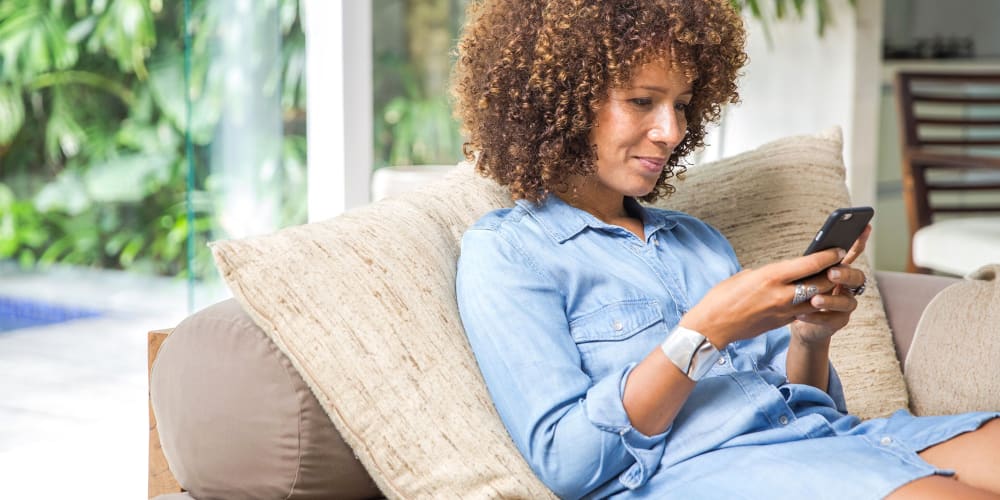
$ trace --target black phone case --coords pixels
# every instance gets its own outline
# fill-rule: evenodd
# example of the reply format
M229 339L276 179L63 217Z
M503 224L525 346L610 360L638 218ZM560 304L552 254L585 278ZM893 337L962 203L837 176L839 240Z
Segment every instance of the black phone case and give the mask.
M837 247L848 250L862 233L874 214L873 207L860 207L840 208L833 211L813 239L804 254L805 255L824 250Z

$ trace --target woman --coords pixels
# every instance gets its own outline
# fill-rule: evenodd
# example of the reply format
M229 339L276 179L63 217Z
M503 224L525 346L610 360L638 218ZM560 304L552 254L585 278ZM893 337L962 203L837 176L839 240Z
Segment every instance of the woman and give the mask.
M498 0L474 3L462 38L454 83L458 108L481 172L510 188L517 206L487 214L464 235L457 284L462 320L496 407L516 445L540 479L561 497L780 498L997 498L1000 488L1000 426L992 413L916 418L904 412L862 423L846 411L841 385L828 359L830 338L848 322L866 278L850 264L864 248L867 231L849 252L830 250L742 272L727 240L712 227L683 213L644 207L635 200L652 201L675 190L668 181L683 171L679 161L703 143L706 124L718 119L722 104L737 102L735 79L745 61L743 24L727 0L635 0L579 1Z

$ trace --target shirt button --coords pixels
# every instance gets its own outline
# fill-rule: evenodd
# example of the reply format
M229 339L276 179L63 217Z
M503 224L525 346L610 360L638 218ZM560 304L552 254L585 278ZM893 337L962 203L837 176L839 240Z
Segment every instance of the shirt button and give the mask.
M717 362L720 366L726 364L726 358L724 357L720 357Z
M788 417L784 415L781 415L778 420L781 425L787 425L789 421Z
M654 235L653 240L653 242L655 246L659 246L659 242L657 238Z
M619 331L623 330L623 325L620 321L616 320L613 324L613 328L615 331Z
M892 442L892 441L891 437L886 436L882 438L881 437L880 444L884 446L889 446Z

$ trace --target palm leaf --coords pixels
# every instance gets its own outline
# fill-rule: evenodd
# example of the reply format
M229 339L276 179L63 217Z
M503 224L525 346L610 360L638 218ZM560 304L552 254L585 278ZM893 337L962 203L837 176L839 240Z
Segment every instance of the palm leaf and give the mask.
M24 122L24 104L20 89L16 86L0 84L0 146L6 145L10 143L20 130Z

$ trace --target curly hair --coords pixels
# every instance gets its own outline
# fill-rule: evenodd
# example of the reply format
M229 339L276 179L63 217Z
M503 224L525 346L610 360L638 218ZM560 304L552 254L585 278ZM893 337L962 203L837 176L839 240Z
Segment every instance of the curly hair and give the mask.
M719 119L723 104L739 102L736 80L747 59L744 49L746 37L742 19L727 0L473 0L468 7L467 21L458 44L458 56L451 82L456 114L466 136L465 153L470 160L476 155L478 171L510 189L513 198L539 201L549 192L566 190L570 176L594 174L596 154L589 140L597 108L612 88L625 87L634 72L648 62L665 58L693 84L693 99L686 112L689 130L675 149L653 191L641 199L650 202L675 190L668 180L686 169L679 161L704 143L706 125Z

